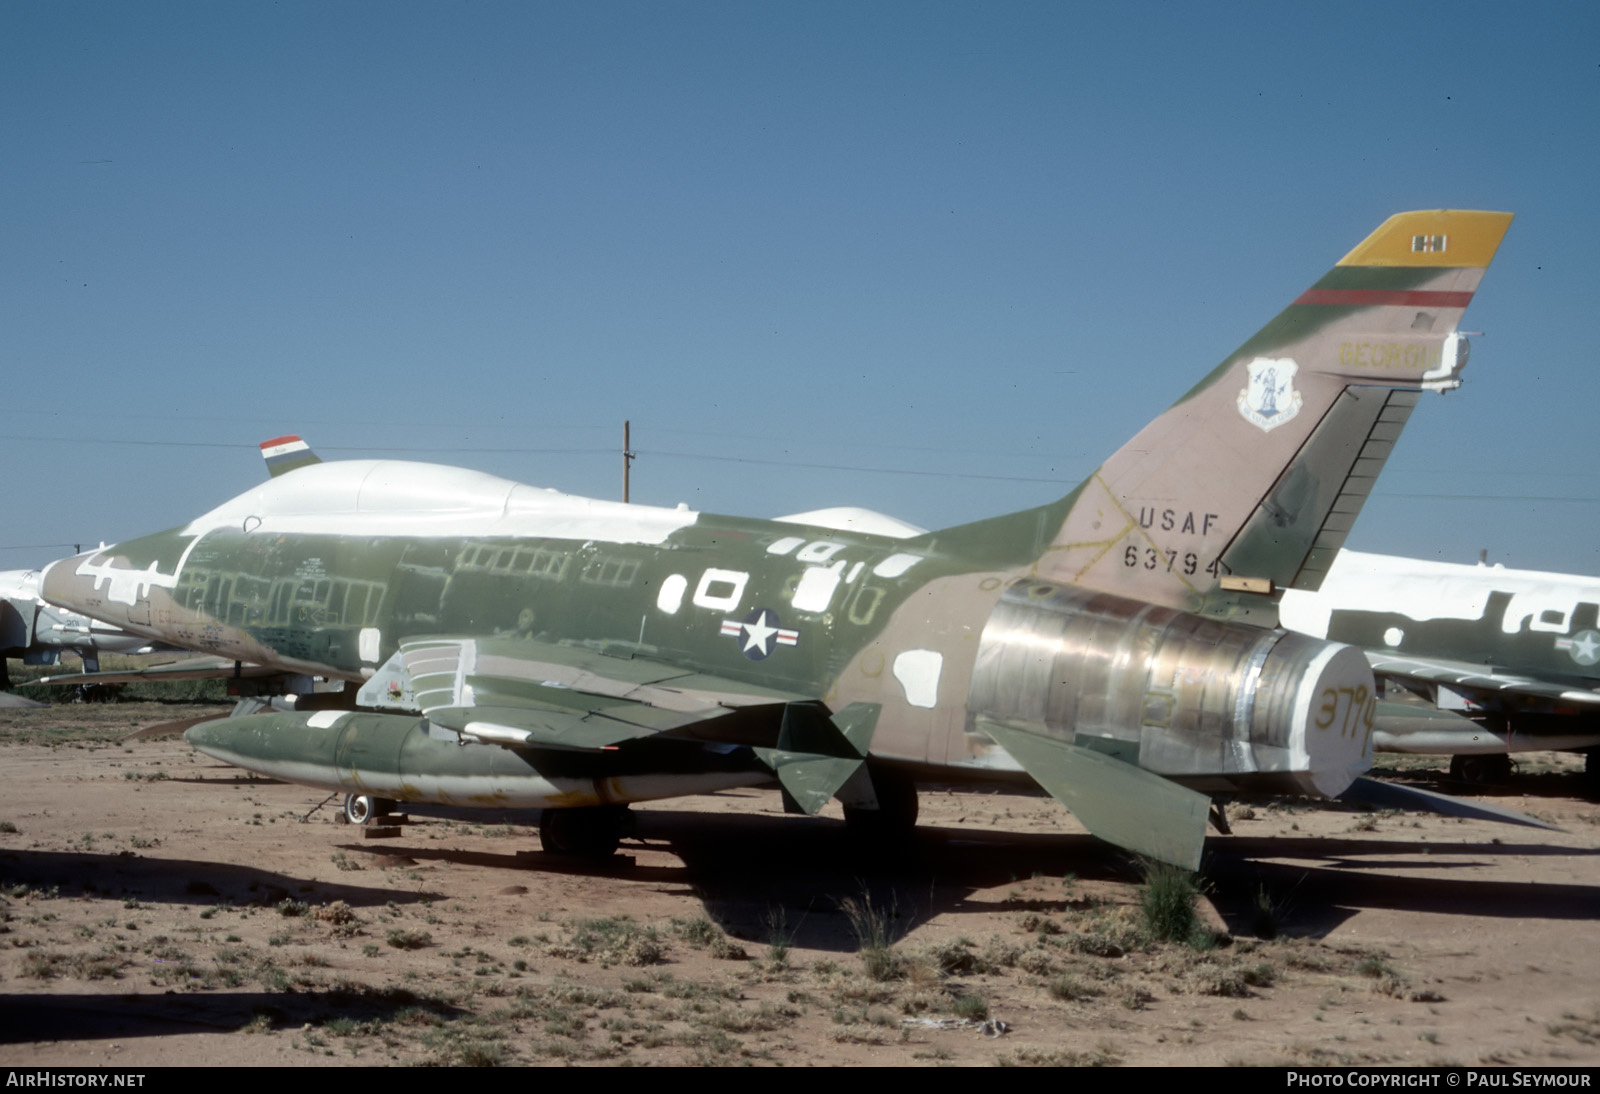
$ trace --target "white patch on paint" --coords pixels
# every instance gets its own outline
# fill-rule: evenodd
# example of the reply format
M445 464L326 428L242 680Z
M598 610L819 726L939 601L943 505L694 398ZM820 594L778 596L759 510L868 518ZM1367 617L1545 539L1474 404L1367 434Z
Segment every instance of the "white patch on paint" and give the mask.
M826 567L817 566L809 568L803 573L792 598L792 604L798 610L818 613L826 611L841 580L844 564L842 560Z
M157 569L157 563L153 562L144 570L117 568L110 560L97 564L90 558L78 566L75 572L79 575L93 578L93 590L104 590L106 598L111 602L130 605L147 598L151 587L174 588L177 582L177 574L161 574ZM96 554L93 558L103 558L104 554Z
M1558 609L1529 609L1528 627L1530 631L1548 633L1564 636L1567 632L1569 624L1569 612ZM1510 612L1515 615L1517 608L1517 599L1513 598Z
M749 576L746 572L709 568L703 574L694 593L693 602L696 606L715 610L730 611L736 608L742 598ZM729 591L716 590L713 586L729 586Z
M1430 562L1343 550L1337 555L1318 592L1284 591L1279 614L1285 628L1325 638L1332 610L1399 614L1419 623L1443 618L1471 621L1483 619L1491 592L1511 593L1507 612L1498 622L1502 633L1517 634L1524 629L1555 632L1554 624L1540 624L1544 612L1559 612L1567 621L1580 603L1600 603L1600 579L1492 566Z
M341 719L350 712L331 710L325 710L312 713L307 720L307 725L312 728L330 728L338 724Z
M477 652L476 639L456 640L426 640L402 644L401 652L405 667L411 677L414 696L418 706L425 712L441 707L471 707L477 704L473 686L467 680L477 674Z
M893 664L893 674L903 687L906 699L910 705L921 708L933 708L937 705L938 686L942 668L942 654L936 651L921 649L902 651L896 657Z
M851 567L844 579L845 584L853 584L863 568L864 563L857 560Z
M898 577L906 572L916 563L922 560L922 556L903 553L895 553L875 564L872 571L875 576L890 578Z
M151 587L174 588L189 556L200 540L200 535L193 536L179 557L171 574L163 574L158 569L158 563L153 560L145 570L117 567L113 555L115 545L101 548L85 557L75 570L78 575L93 578L93 590L105 589L107 599L114 603L131 605L148 598Z
M808 544L794 555L797 561L812 563L824 563L832 559L837 553L845 548L846 544L832 541L816 541Z
M669 509L586 498L522 484L472 470L408 461L354 460L315 464L272 479L192 521L183 532L198 536L217 528L240 528L247 517L259 517L261 533L367 536L466 537L491 536L549 538L599 542L661 544L675 531L696 523L699 513L685 509Z
M657 599L657 608L667 614L675 614L681 606L687 587L687 579L681 574L671 574L663 581Z
M358 638L358 650L360 658L366 663L374 663L378 662L381 645L381 635L378 628L367 627L360 630Z
M1404 631L1397 627L1391 627L1386 630L1383 637L1385 645L1392 648L1400 646L1404 636Z
M805 537L791 536L779 539L767 547L767 553L781 556L788 553L805 542Z
M903 539L925 534L927 530L880 512L858 507L833 507L774 518L776 522L806 525L844 531L870 534L890 538Z

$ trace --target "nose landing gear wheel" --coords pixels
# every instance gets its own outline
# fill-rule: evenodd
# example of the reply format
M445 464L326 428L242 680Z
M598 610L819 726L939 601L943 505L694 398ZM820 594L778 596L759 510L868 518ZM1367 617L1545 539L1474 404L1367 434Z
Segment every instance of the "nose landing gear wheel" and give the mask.
M372 825L378 819L390 814L396 804L394 800L370 795L346 795L343 808L345 819L352 825Z

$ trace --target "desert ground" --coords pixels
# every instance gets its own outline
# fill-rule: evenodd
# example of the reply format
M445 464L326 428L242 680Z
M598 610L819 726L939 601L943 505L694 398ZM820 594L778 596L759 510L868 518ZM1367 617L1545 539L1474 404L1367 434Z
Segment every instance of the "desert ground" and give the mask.
M855 845L833 806L817 819L784 815L776 791L745 791L635 807L639 832L606 864L565 861L540 852L536 813L417 811L392 838L367 839L322 792L254 777L192 752L178 736L122 740L130 730L207 711L151 702L0 710L0 1065L522 1064L1207 1064L1600 1064L1600 806L1584 799L1579 760L1547 755L1524 759L1513 782L1483 798L1561 825L1562 832L1293 802L1233 803L1233 834L1210 836L1198 907L1202 928L1175 942L1151 936L1183 904L1181 880L1157 879L1167 919L1141 912L1146 873L1129 855L1090 837L1050 799L925 787L915 842L885 855ZM1442 759L1386 766L1385 776L1448 791Z

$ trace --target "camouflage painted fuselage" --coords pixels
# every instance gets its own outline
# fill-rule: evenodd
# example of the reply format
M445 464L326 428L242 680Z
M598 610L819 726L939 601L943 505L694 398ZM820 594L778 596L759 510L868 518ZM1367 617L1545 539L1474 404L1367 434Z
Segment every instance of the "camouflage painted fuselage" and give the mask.
M1108 743L1146 769L1211 789L1256 785L1334 793L1365 764L1369 688L1351 650L1334 659L1334 647L1035 577L1035 565L1074 499L951 532L895 537L830 527L719 517L570 497L459 469L395 462L353 461L309 466L272 480L184 527L59 564L47 578L51 596L198 650L282 670L365 681L411 639L442 639L604 653L623 678L627 661L742 685L731 706L816 698L833 710L858 702L879 707L872 754L905 764L1018 773L1021 766L974 722L986 715L1075 742ZM1307 742L1307 689L1318 690L1323 734ZM874 514L846 513L837 522L896 527ZM393 534L396 515L410 527L438 528L438 535ZM545 701L560 689L530 680ZM573 534L559 537L530 534L547 527Z

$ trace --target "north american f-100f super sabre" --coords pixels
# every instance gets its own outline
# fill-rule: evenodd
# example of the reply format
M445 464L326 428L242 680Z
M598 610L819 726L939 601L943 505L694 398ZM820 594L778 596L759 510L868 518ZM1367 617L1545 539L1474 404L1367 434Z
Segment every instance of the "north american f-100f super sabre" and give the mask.
M890 831L914 823L916 779L1037 782L1103 839L1189 868L1199 863L1210 796L1256 790L1339 796L1370 766L1376 691L1361 650L1277 628L1281 590L1317 587L1421 393L1456 388L1468 345L1456 326L1512 218L1503 212L1427 211L1394 215L1066 496L1036 508L930 533L871 511L838 508L765 521L587 499L455 468L399 461L320 462L298 437L267 444L269 480L183 526L60 561L44 577L46 598L155 639L288 674L349 681L333 708L253 713L190 728L195 748L256 772L373 799L541 808L547 849L609 854L631 803L776 781L808 813L837 795L851 823Z

